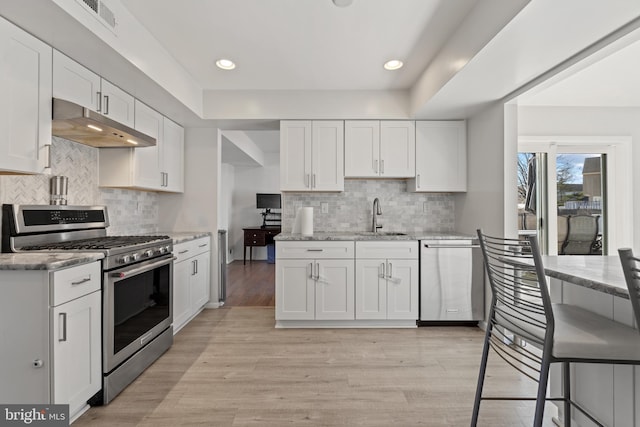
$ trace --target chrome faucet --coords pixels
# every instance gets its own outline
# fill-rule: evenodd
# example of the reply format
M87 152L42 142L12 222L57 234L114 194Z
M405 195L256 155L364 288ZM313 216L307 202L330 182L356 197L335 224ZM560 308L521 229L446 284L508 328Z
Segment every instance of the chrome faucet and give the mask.
M373 202L372 217L372 232L377 234L378 230L378 229L382 228L382 225L378 225L377 220L377 215L382 215L382 211L380 205L379 199L375 198Z

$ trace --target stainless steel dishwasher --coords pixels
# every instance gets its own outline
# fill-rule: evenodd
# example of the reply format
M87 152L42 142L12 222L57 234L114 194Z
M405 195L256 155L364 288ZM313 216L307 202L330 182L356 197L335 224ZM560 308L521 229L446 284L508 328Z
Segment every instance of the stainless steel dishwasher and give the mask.
M420 321L461 321L472 322L484 320L484 271L480 247L471 240L421 240L420 245Z

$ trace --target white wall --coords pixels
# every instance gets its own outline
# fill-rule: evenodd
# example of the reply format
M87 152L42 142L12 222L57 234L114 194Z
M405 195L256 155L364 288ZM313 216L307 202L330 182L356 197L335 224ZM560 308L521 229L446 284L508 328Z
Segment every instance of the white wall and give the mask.
M456 196L455 206L456 230L464 233L475 234L477 228L482 228L485 233L501 236L506 232L505 225L505 125L505 109L503 104L495 103L467 120L467 192ZM515 165L515 148L513 163Z
M211 266L211 297L209 306L217 307L218 298L218 248L217 232L219 225L218 210L221 175L220 158L221 137L218 129L188 128L185 131L185 191L181 194L160 194L159 209L159 230L174 231L205 231L210 232L212 237Z
M637 165L640 161L640 112L640 108L584 107L518 107L518 135L533 136L628 136L632 137L632 164ZM632 206L633 212L640 212L640 171L636 168L632 168ZM635 250L640 250L640 219L633 215L633 246Z
M232 213L230 217L229 238L229 247L232 251L228 258L239 260L243 259L243 227L261 226L262 222L261 210L256 209L256 193L280 193L280 176L279 153L264 152L264 167L235 166L235 170L232 203ZM262 247L255 247L253 251L253 259L259 259L263 260L267 258L267 249Z

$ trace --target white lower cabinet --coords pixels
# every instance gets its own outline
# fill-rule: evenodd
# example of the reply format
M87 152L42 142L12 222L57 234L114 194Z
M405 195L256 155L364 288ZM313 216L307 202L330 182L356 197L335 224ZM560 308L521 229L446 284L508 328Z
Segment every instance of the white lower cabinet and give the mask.
M276 242L276 320L354 320L354 242L299 242Z
M210 299L210 237L205 237L174 245L174 253L177 258L174 265L173 301L173 326L175 334L200 312Z
M419 246L417 241L387 242L356 242L356 319L418 320L418 300L419 278L418 255Z
M102 388L101 339L101 270L99 262L86 264L52 272L41 270L10 270L0 271L0 335L3 339L0 369L0 401L6 404L11 403L21 404L36 403L69 404L70 418L74 419L88 407L86 402Z
M276 241L276 327L415 327L418 316L418 292L419 284L418 255L419 247L417 241L373 241Z

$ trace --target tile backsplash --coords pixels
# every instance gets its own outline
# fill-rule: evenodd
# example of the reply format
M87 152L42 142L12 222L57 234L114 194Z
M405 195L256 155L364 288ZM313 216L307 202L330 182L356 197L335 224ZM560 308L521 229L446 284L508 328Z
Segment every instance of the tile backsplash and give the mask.
M106 232L111 235L138 234L158 232L158 195L152 192L98 187L98 149L52 136L51 159L51 175L0 175L0 203L39 204L49 204L49 184L51 176L60 175L68 177L68 186L67 205L107 205L110 225Z
M447 193L419 193L407 192L406 180L372 179L345 179L344 192L336 193L300 193L288 192L283 194L282 226L284 232L291 232L294 224L297 209L301 207L313 207L314 232L338 231L371 231L373 199L379 198L383 214L378 217L378 222L383 225L382 231L437 232L454 232L455 222L455 209L454 196ZM322 213L322 203L327 203L327 213Z

